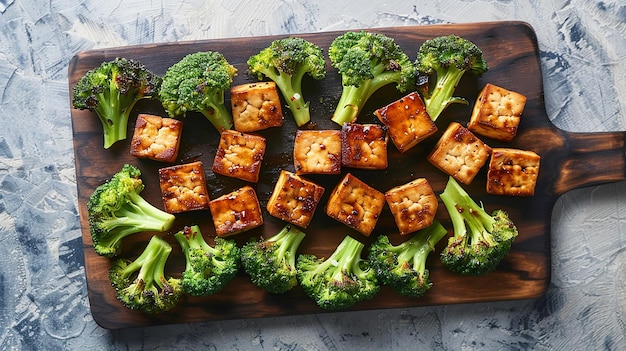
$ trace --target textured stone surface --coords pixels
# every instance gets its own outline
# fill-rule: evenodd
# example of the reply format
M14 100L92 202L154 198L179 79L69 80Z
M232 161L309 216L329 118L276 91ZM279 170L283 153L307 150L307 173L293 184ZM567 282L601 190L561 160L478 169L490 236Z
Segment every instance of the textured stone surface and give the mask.
M626 350L626 182L573 191L561 197L553 210L553 278L547 294L537 300L316 315L203 323L110 332L101 328L91 319L86 290L76 196L67 76L68 61L80 50L146 43L307 32L370 27L517 19L529 22L536 30L540 47L548 116L559 128L576 131L617 131L626 129L626 6L622 0L586 1L453 0L425 5L403 0L373 1L356 6L354 1L337 0L197 1L82 1L54 0L48 1L0 0L0 248L0 349L38 349L149 350L179 348L191 350L248 349L298 350L409 349L475 350L528 349L542 350L587 349Z

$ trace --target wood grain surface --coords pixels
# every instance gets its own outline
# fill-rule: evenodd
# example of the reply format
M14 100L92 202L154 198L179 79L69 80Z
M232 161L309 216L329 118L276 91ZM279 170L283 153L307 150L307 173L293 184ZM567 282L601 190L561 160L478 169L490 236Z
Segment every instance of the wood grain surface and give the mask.
M526 95L527 101L517 137L506 144L483 138L492 147L504 146L536 151L542 158L535 196L524 198L489 195L485 193L486 173L484 168L466 190L478 201L482 201L487 210L505 209L517 225L520 233L509 255L494 272L482 277L463 277L449 272L439 262L438 253L447 240L443 240L428 260L434 287L422 298L402 297L385 286L373 300L359 303L346 311L380 309L535 298L543 294L550 282L551 263L550 242L551 213L558 195L575 188L625 179L625 132L587 133L571 133L556 128L549 120L545 111L538 45L533 29L523 21L478 23L367 29L392 36L413 60L422 41L440 35L457 34L473 41L482 49L490 69L480 77L464 76L455 94L468 98L470 106L452 105L437 121L439 133L402 155L389 143L389 168L383 171L344 169L382 192L418 177L426 177L438 195L449 178L426 161L426 156L448 123L454 120L466 125L477 94L484 84L492 83ZM129 124L129 138L107 150L103 149L102 129L93 112L71 109L80 215L83 236L86 280L93 318L102 327L112 329L130 327L215 320L255 318L324 312L297 287L282 295L268 294L251 284L248 277L242 272L222 291L215 295L202 298L185 297L180 306L169 312L154 316L128 310L117 301L107 276L110 260L95 254L88 229L86 203L93 190L128 162L140 167L146 187L142 195L157 207L162 208L157 170L167 165L153 161L137 159L129 155L129 142L137 112L167 116L157 101L145 100L136 105ZM268 36L132 46L81 52L74 57L69 66L70 89L86 71L118 56L140 60L155 73L163 74L167 68L187 54L199 51L219 51L240 71L233 84L256 81L246 74L246 60L274 40L286 36ZM367 244L378 235L388 234L395 244L402 241L387 206L369 239L326 216L322 208L330 192L341 176L317 176L307 177L325 187L326 191L299 251L326 257L347 234ZM243 186L245 182L213 174L211 169L219 134L201 114L189 114L184 120L183 140L177 164L199 159L204 163L210 196L214 198ZM281 169L293 170L292 148L296 127L286 107L284 127L258 132L269 141L258 184L253 184L263 208L267 202ZM337 72L328 65L328 76L322 82L304 78L304 94L311 103L312 119L318 129L339 129L330 118L342 90ZM175 247L166 269L176 276L183 270L184 258L172 234L186 225L198 224L207 238L215 237L215 231L208 211L179 214L171 232L161 234ZM362 123L376 123L373 110L404 96L390 85L376 93L367 104L358 121ZM265 225L234 237L241 244L251 238L270 237L285 224L263 211ZM142 233L124 239L122 257L135 258L153 233ZM342 33L337 31L297 35L320 45L325 52L334 38ZM441 203L437 217L451 233L452 227Z

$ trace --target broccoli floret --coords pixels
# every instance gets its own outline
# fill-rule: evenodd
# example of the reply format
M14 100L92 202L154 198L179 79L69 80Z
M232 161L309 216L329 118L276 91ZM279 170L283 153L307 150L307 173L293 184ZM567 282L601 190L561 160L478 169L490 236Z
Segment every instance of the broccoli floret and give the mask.
M119 258L113 261L109 273L110 281L116 292L118 300L129 309L142 311L151 314L162 313L175 307L179 302L183 294L183 289L179 279L166 276L165 271L166 263L172 250L171 245L157 236L153 236L146 246L143 252L133 261L125 258Z
M461 97L453 97L454 92L465 71L477 75L481 74L488 70L488 65L480 48L470 41L456 35L447 35L438 37L425 41L418 50L415 64L419 73L424 77L428 78L428 82L422 91L422 95L427 112L434 122L448 105L454 103L468 104L467 100Z
M332 118L333 121L340 125L347 122L354 122L372 94L384 86L395 82L397 90L403 92L415 87L415 67L413 63L396 42L391 38L382 34L359 31L357 32L348 32L334 39L329 48L329 56L332 66L336 68L342 79L342 93Z
M302 79L307 74L314 79L319 80L326 76L325 59L321 48L309 41L295 37L290 37L273 41L269 47L263 49L258 53L250 57L247 62L249 74L256 76L261 81L265 76L275 82L288 106L298 127L302 126L310 121L310 115L309 102L305 100L302 91Z
M161 78L150 71L139 61L118 57L111 61L104 62L98 67L88 71L77 81L73 88L72 104L75 109L94 111L99 118L103 127L104 141L104 148L109 149L115 142L126 139L129 116L137 101L141 99L156 97L161 84Z
M221 53L211 51L188 54L176 63L169 67L163 77L163 82L159 94L159 99L170 117L176 118L186 116L187 112L198 112L205 116L216 128L220 132L231 128L233 123L231 114L224 105L226 92L230 89L232 82L238 71Z
M390 286L399 294L412 297L419 297L425 294L432 286L429 270L426 266L428 256L434 249L436 244L447 234L447 230L437 221L428 227L421 230L410 239L395 246L390 243L388 235L380 235L371 245L368 257L371 267L374 268L381 283Z
M171 227L175 219L174 215L163 211L149 203L140 194L145 187L140 177L142 172L133 165L126 164L106 182L97 187L90 196L87 205L90 232L96 254L108 257L117 256L121 250L121 242L124 237L138 232L151 231L163 232Z
M370 267L368 261L360 257L365 245L350 236L346 236L331 255L326 259L317 257L311 254L299 254L296 264L298 281L307 295L311 298L322 308L332 310L348 308L358 302L373 298L380 288L375 270Z
M503 258L507 256L514 240L518 234L517 228L504 210L498 209L493 211L490 215L470 197L466 191L451 177L440 197L448 212L453 226L454 234L449 238L448 243L440 255L441 261L452 271L460 274L478 276L494 271Z
M294 226L290 225L286 225L277 233L271 237L266 239L250 240L242 247L242 266L251 279L252 283L268 292L276 294L284 293L298 284L296 264L297 250L305 236L305 234Z
M238 272L240 264L240 250L234 240L217 237L215 239L215 246L210 246L205 240L198 225L187 227L173 235L181 246L185 258L186 264L185 269L182 274L182 284L185 291L193 296L206 296L214 294L222 290L226 284L234 278Z

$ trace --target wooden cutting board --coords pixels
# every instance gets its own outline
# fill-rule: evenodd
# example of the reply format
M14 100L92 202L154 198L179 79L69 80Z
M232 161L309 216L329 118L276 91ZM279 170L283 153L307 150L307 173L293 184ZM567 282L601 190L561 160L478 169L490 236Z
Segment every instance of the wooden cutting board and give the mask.
M490 211L499 208L507 210L521 232L509 255L494 272L482 277L464 277L450 273L440 263L437 257L445 238L428 260L434 287L422 298L402 297L385 286L373 300L359 303L349 310L366 310L535 298L543 294L549 284L551 271L550 238L551 211L558 196L575 188L625 179L624 132L592 133L573 133L562 131L550 123L545 111L538 45L533 28L522 22L479 23L368 29L393 37L413 60L422 41L440 35L457 34L473 41L482 49L490 69L480 77L465 75L455 94L466 97L471 104L451 106L437 121L441 133L452 120L466 125L478 91L488 82L525 94L528 98L517 137L510 143L504 144L484 139L491 147L505 146L535 151L542 157L535 197L521 198L485 194L486 172L482 171L466 190ZM79 206L84 248L86 280L93 318L101 326L108 329L200 321L253 318L326 312L314 304L298 286L284 295L269 295L251 284L243 271L221 293L205 298L186 298L176 309L158 316L151 316L128 310L117 301L107 277L110 260L94 254L88 228L86 204L93 190L128 162L140 167L146 187L142 196L162 209L157 171L166 164L137 159L129 155L129 140L119 142L110 149L103 149L102 129L93 112L71 109L72 117ZM246 60L281 35L133 46L80 52L69 64L70 89L86 71L118 56L140 60L155 73L163 74L167 68L187 54L199 51L219 51L240 71L233 84L256 81L246 74ZM385 208L374 232L367 238L327 217L323 210L324 204L340 176L311 176L310 179L325 187L326 192L299 251L324 256L329 255L345 235L351 235L367 244L379 234L389 234L395 244L401 241L389 210ZM426 177L439 195L448 177L427 162L425 158L439 136L435 136L401 155L390 142L389 149L390 167L383 171L350 170L353 174L382 192L418 177ZM214 198L243 186L244 182L212 174L211 168L219 135L203 116L191 114L184 121L183 141L177 164L198 159L204 162L210 196ZM281 169L293 170L292 147L296 126L286 108L284 127L259 132L268 139L268 148L256 189L263 208L267 202ZM340 128L329 120L341 91L340 78L328 63L328 77L321 81L305 80L304 94L311 102L312 118L319 129ZM199 224L207 237L214 237L215 233L209 211L180 214L172 231L164 236L175 247L167 266L170 273L179 274L183 269L183 255L171 234L186 225ZM373 110L404 96L390 85L374 95L359 118L360 123L376 122ZM265 223L262 227L233 237L241 244L252 237L270 237L285 224L263 212ZM143 248L151 233L143 233L124 239L123 257L134 258ZM167 116L157 101L143 101L137 105L129 123L129 139L138 111ZM336 31L298 35L319 45L326 52L333 39L343 32ZM437 218L452 232L452 228L442 203Z

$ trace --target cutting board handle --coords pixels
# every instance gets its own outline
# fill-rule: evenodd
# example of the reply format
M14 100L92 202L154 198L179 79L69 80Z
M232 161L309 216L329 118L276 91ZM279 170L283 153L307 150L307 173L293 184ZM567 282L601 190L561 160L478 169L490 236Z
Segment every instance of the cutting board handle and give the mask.
M575 133L561 131L560 136L563 148L557 148L555 152L561 152L563 157L553 158L562 160L557 178L554 183L554 194L562 194L570 190L583 187L626 180L626 132Z

